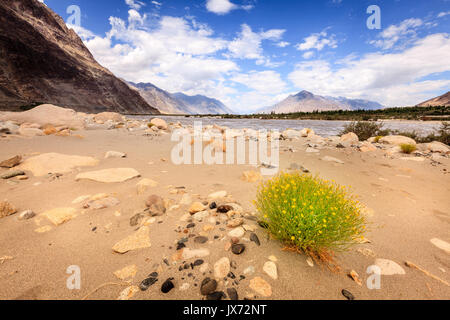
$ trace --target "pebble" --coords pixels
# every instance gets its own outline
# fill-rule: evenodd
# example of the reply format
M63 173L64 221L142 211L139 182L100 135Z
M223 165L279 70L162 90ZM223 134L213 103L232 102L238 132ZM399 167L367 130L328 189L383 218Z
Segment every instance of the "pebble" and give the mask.
M212 202L209 206L210 209L212 210L217 208L217 206L216 202Z
M166 294L172 290L175 287L173 281L172 283L172 279L168 279L162 284L161 288L161 292L165 293Z
M208 240L208 238L203 236L197 236L199 237L195 237L194 240L195 243L203 244L207 242Z
M259 277L256 277L250 281L250 283L249 287L253 290L260 295L264 297L270 297L272 294L272 289L270 285L263 279Z
M217 288L217 281L208 277L204 279L201 284L200 291L202 295L206 296L210 294L214 293Z
M193 219L197 221L201 221L209 216L209 212L207 211L201 211L196 213L192 216L193 218Z
M140 289L136 286L130 286L125 289L120 293L118 298L116 299L119 300L128 300L132 298L139 290Z
M355 299L352 293L345 289L343 289L342 292L343 296L347 298L349 300L353 300Z
M183 291L185 291L189 289L190 288L190 284L188 283L184 283L180 286L180 290Z
M189 213L192 215L198 212L204 211L205 209L205 205L204 205L200 202L194 202L191 206L189 210Z
M217 212L222 213L228 213L228 212L233 210L233 207L229 205L222 205L217 208Z
M227 257L223 257L215 263L214 268L214 275L216 279L222 279L226 277L230 271L230 261Z
M263 271L271 277L272 279L277 280L278 278L277 268L276 264L272 261L269 261L265 263L263 267Z
M260 246L260 244L261 246L260 241L258 237L255 233L251 233L250 238L250 240L256 244L258 246Z
M153 216L157 216L162 215L166 212L166 209L164 201L160 196L156 195L152 195L148 197L146 201L146 205L149 209L149 213Z
M399 265L395 262L387 259L376 259L375 264L377 266L381 269L381 274L384 275L404 275L405 273L404 269Z
M216 292L212 293L207 296L207 300L216 301L221 300L225 296L224 292Z
M35 214L32 210L27 210L22 212L21 212L18 217L19 220L27 220L32 218L36 215Z
M242 218L237 218L233 219L232 218L229 222L228 220L227 226L230 228L235 228L240 226L243 225L244 221L244 219Z
M255 267L251 266L247 267L243 272L245 275L250 275L255 273Z
M233 244L231 248L231 249L234 254L238 255L242 254L245 250L245 245L241 244Z
M431 243L438 248L446 252L446 253L450 253L450 244L442 240L437 238L434 238L430 240Z
M19 155L16 156L11 158L0 162L0 167L9 168L11 168L16 166L21 163L22 157Z
M9 179L14 177L19 176L25 175L25 172L20 170L12 170L14 171L9 171L1 175L0 176L1 179Z
M228 297L229 295L230 300L236 300L234 301L238 300L238 294L236 289L234 288L228 288L227 291Z
M232 238L235 237L240 238L244 236L245 232L245 231L242 227L238 227L232 230L228 233L228 236Z

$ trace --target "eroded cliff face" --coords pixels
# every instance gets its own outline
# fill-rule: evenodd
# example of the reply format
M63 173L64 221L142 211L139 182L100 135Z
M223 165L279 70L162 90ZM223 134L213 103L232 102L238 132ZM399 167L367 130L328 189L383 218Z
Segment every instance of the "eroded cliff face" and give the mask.
M123 113L159 113L159 111L148 104L139 94L97 62L76 33L67 27L61 17L56 14L43 4L36 0L0 0L0 109L7 110L18 110L22 107L42 103L49 103L72 108L79 111L89 112L112 111Z

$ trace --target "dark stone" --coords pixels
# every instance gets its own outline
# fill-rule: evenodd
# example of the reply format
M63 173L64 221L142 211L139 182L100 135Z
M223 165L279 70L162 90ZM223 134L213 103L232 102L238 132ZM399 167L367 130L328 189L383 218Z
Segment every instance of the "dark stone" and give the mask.
M200 289L201 294L206 296L210 294L214 293L217 287L217 281L208 277L209 278L206 278L202 281Z
M168 260L169 259L164 259L163 262L168 266L170 266L170 264Z
M199 236L195 238L194 237L194 242L196 243L203 244L207 242L208 240L208 238L203 236Z
M234 273L233 272L229 272L227 276L232 279L235 279L236 277Z
M345 146L340 143L339 142L336 146L336 148L345 148Z
M195 227L195 223L191 223L189 224L185 227L189 229L190 228L194 228Z
M163 293L167 293L169 292L175 287L172 281L170 280L172 279L168 279L162 284L161 289L161 290Z
M149 209L149 213L153 216L157 216L162 215L166 212L164 201L160 196L156 195L152 195L148 197L146 201L146 205Z
M212 293L208 295L207 296L207 300L214 301L222 300L221 299L225 296L224 292L216 292Z
M153 272L148 276L150 277L154 277L154 278L158 277L158 273L157 272Z
M176 248L177 251L183 249L181 248L185 248L187 246L183 243L178 243L177 246L177 250Z
M158 279L154 277L150 277L148 278L143 280L139 285L139 287L141 291L145 291L151 286L158 281Z
M231 249L234 254L238 255L242 254L245 250L245 245L241 244L233 244L231 248Z
M349 300L354 300L355 298L352 293L347 290L343 289L342 292L343 296L347 298Z
M251 233L250 238L251 242L252 241L259 246L261 245L260 242L259 238L258 237L255 233Z
M230 300L238 300L238 294L236 289L234 288L228 288L227 291L228 297L229 295Z
M265 229L269 228L268 227L268 224L266 222L262 221L258 221L258 225Z
M193 266L199 266L203 264L204 262L204 260L199 259L197 260L193 263Z
M140 213L137 214L130 218L130 226L135 226L137 225L144 219L145 215L146 214Z
M209 206L210 209L212 210L217 208L217 206L216 202L212 202Z
M222 213L226 213L233 210L233 209L234 208L229 205L222 205L217 208L217 212Z

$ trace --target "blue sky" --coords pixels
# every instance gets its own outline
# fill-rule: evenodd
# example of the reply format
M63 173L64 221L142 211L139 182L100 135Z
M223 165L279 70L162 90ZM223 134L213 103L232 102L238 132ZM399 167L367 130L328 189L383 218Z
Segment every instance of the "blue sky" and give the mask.
M450 0L307 0L203 0L197 1L175 0L44 0L46 5L62 16L66 22L73 22L66 10L71 5L78 5L81 13L81 26L70 24L78 33L98 61L122 79L137 82L150 82L170 92L183 92L187 94L202 94L219 99L235 111L244 113L275 104L289 95L306 89L316 94L375 100L387 106L402 106L415 104L446 92L450 87ZM381 29L368 29L366 22L371 15L367 13L367 8L372 5L380 7Z

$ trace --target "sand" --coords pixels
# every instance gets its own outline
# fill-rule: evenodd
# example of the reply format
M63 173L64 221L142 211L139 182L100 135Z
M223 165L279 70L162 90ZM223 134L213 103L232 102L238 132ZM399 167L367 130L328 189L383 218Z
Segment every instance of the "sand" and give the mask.
M78 131L85 138L73 137L43 136L0 140L0 161L19 154L25 158L44 153L57 153L97 158L100 162L97 166L77 168L58 177L34 176L28 172L29 180L0 180L0 193L21 211L31 209L38 215L32 219L19 221L17 214L0 219L0 257L10 257L0 261L0 299L81 299L92 292L88 299L117 299L122 291L130 286L137 286L152 272L159 272L158 281L145 292L132 288L124 294L133 299L203 299L199 287L204 277L198 269L178 271L181 261L174 265L172 257L176 252L176 242L185 235L176 232L177 225L187 226L180 218L188 212L188 205L167 212L148 225L150 246L120 254L111 250L115 244L135 233L139 226L130 226L130 218L145 208L145 199L153 193L178 204L183 194L171 190L183 190L191 196L193 201L205 201L210 193L225 190L231 196L227 202L238 202L248 214L256 211L252 205L258 183L243 182L240 178L243 172L258 169L250 165L173 165L169 158L174 143L170 141L170 135L152 137L120 129L116 130ZM251 265L257 271L240 281L236 288L240 298L256 295L256 299L332 299L343 300L342 289L348 290L358 299L450 299L450 288L441 282L405 265L405 261L410 261L448 283L450 279L450 254L429 241L434 238L450 243L450 207L449 158L442 159L438 165L433 165L429 159L419 162L388 158L383 151L362 153L350 148L340 149L333 148L320 150L319 154L306 153L305 139L290 141L281 141L280 168L286 171L292 162L302 165L321 177L352 187L354 192L369 209L371 225L367 237L371 242L355 246L350 251L336 254L343 272L336 274L319 265L309 266L306 256L282 250L281 243L271 239L252 219L245 222L255 227L262 246L243 240L247 250L240 256L224 249L227 240L222 240L229 231L223 223L207 233L210 242L198 244L191 239L186 245L191 249L209 249L210 255L201 259L210 264L206 276L212 276L214 263L225 256L237 264L232 271L238 278ZM141 176L119 183L104 183L75 179L79 173L110 168L134 168ZM382 276L380 290L371 290L366 287L367 269L378 259L390 259L405 269L405 275ZM82 195L97 195L103 193L118 199L120 204L106 209L92 210L71 202ZM76 209L76 216L60 225L54 226L42 213L52 209L69 207ZM81 289L69 290L65 282L71 276L65 271L71 266L79 266L81 273ZM251 281L259 276L271 286L271 297L263 297L250 288ZM276 262L278 279L274 280L262 270L271 255ZM136 184L143 178L155 180L159 184L138 195ZM118 279L113 273L133 265L134 277L128 282ZM162 283L171 276L176 287L165 295L160 290ZM105 153L112 150L126 153L128 157L104 159ZM362 287L347 275L352 269L360 275ZM342 159L344 164L319 160L326 156ZM192 232L198 235L207 222L198 223ZM228 285L219 282L219 289L225 290L233 285L230 279ZM297 152L285 151L290 147ZM48 232L35 232L40 228Z

